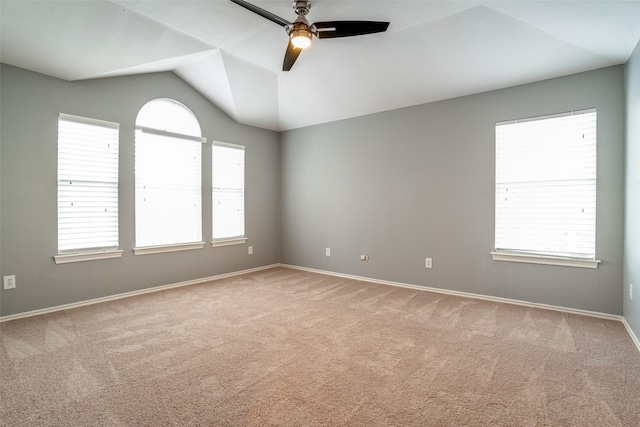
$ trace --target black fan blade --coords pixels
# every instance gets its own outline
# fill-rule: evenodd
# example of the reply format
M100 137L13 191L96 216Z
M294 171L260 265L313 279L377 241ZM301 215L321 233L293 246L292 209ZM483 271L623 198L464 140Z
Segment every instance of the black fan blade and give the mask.
M313 24L317 30L317 37L321 39L326 38L331 38L355 36L382 32L386 31L389 25L389 22L370 21L327 21L323 22L316 22Z
M289 71L292 67L303 49L301 48L296 48L290 40L285 54L283 65L283 71Z
M242 0L230 0L233 2L261 16L272 21L273 22L284 27L291 25L290 22L278 16L259 7Z

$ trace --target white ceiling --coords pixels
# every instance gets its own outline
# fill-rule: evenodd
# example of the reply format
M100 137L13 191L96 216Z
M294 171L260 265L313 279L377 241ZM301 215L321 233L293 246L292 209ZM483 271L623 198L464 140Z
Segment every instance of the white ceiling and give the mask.
M0 61L69 81L164 71L173 71L238 122L273 130L286 130L561 76L627 62L640 38L640 1L374 1L312 0L309 22L333 20L375 20L391 22L387 33L347 38L315 40L311 48L303 52L290 72L280 71L288 38L283 28L227 0L10 1L0 0ZM289 0L257 1L251 2L292 22L296 17Z

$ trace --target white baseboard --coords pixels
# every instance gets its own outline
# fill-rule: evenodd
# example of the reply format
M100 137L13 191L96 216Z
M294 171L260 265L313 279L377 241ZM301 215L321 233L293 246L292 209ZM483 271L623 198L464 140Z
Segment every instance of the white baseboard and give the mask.
M0 323L12 320L40 315L104 302L111 301L154 292L209 282L277 267L282 267L292 269L374 283L384 285L458 296L483 300L563 312L611 320L621 321L625 327L636 347L640 352L640 342L624 318L620 316L597 312L530 302L458 291L448 290L430 287L376 279L292 265L277 263L255 268L170 284L119 294L83 301L0 317Z
M633 331L628 323L624 317L622 319L623 324L627 330L632 340L636 346L639 352L640 350L640 341Z
M432 292L497 302L562 312L611 320L622 322L639 352L640 352L640 341L628 324L626 320L623 316L591 311L537 303L499 297L488 296L484 295L429 287L382 280L315 269L285 264L280 264L282 267L304 271L357 280L379 284Z
M506 298L443 289L383 280L360 276L345 274L281 263L277 266L303 271L368 282L385 285L412 289L477 299L494 302L497 302L561 312L611 320L622 322L629 335L639 352L640 352L640 341L631 328L624 317L622 316L599 312L531 302Z
M623 317L621 316L598 312L537 303L499 297L487 296L485 295L430 287L383 280L365 277L344 274L291 265L281 264L282 267L346 278L351 279L386 285L426 291L464 297L511 304L544 309L588 316L612 320L622 321Z
M280 264L273 264L255 268L239 271L222 274L214 276L197 279L170 284L134 291L114 295L62 305L0 317L0 323L12 320L40 315L90 305L126 298L134 296L166 290L180 287L187 286L209 282L240 275L268 269L280 266Z

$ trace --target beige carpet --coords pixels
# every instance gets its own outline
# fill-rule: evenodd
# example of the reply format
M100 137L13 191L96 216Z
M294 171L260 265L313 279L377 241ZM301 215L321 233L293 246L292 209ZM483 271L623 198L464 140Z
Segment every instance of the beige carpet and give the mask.
M447 425L536 426L640 426L640 355L620 322L361 282L282 268L207 283L0 324L0 426L443 426Z

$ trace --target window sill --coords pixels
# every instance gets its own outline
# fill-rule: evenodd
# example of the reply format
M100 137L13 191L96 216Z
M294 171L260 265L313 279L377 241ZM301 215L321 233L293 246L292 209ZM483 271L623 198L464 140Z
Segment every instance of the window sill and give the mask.
M596 269L601 262L600 260L591 259L571 258L555 257L543 255L525 254L498 252L491 252L494 261L501 261L525 263L561 266Z
M135 255L145 255L163 253L192 250L200 249L204 248L205 244L204 242L194 242L196 243L178 244L167 245L157 246L153 246L137 248L133 249Z
M221 240L215 240L211 242L212 247L217 247L228 246L233 245L244 244L247 242L248 238L244 237L240 237L238 238L227 239Z
M118 258L122 257L123 250L104 250L106 251L95 252L75 253L58 255L53 257L56 264L62 264L78 262L98 260L107 259Z

